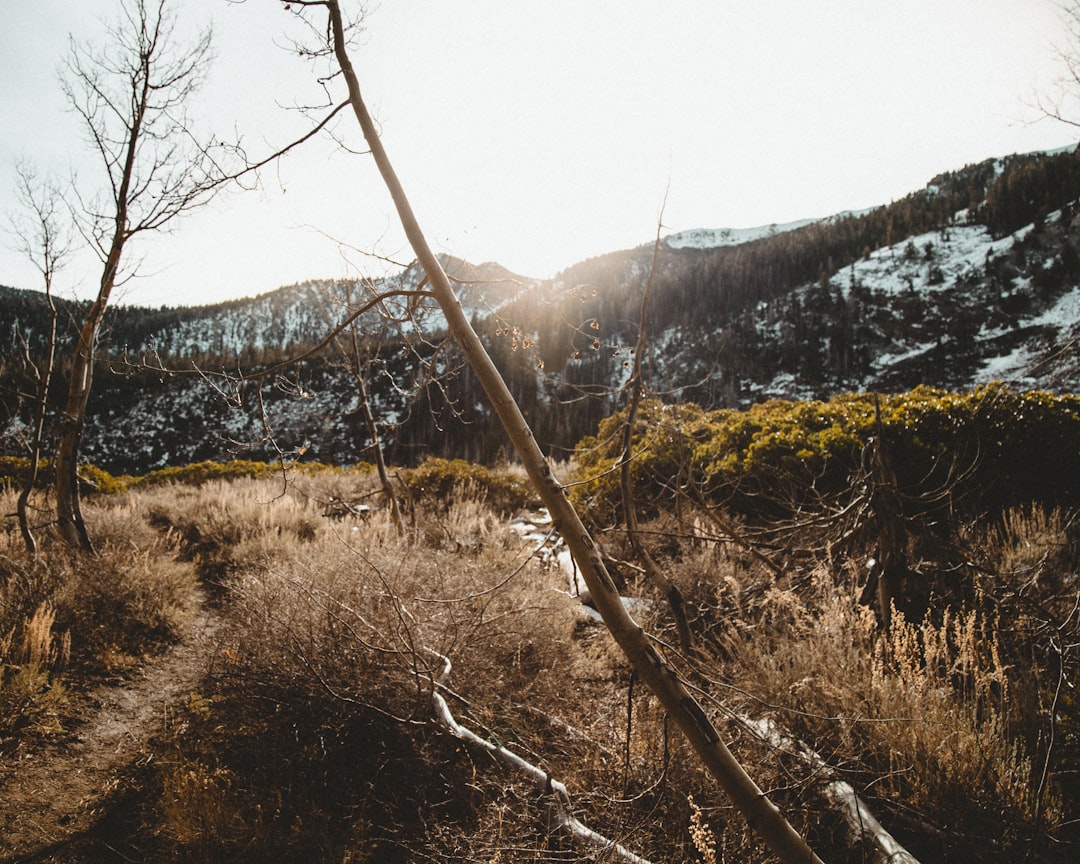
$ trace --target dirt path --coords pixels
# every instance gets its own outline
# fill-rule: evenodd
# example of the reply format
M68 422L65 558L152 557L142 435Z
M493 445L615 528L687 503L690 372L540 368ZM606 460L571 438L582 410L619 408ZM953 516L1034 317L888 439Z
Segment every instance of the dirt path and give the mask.
M186 638L163 656L133 671L121 685L102 685L77 698L86 705L82 714L87 718L70 739L0 760L0 864L19 862L66 862L89 860L65 848L96 825L108 812L112 802L123 795L123 786L133 767L149 758L148 742L153 735L163 730L168 711L198 687L203 668L202 653L212 648L218 620L206 606L193 622ZM118 852L115 860L125 860Z

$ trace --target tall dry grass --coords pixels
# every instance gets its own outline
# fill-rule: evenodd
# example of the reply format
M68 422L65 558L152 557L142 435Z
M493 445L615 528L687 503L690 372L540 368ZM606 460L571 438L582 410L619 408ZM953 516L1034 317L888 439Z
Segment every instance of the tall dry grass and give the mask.
M1025 508L1007 512L999 524L962 527L959 537L969 551L970 565L934 577L951 584L949 606L933 599L923 620L907 620L898 612L893 627L883 633L875 614L857 604L856 562L825 558L811 572L796 563L779 580L732 545L687 544L675 571L703 614L697 624L707 635L711 657L694 664L720 715L729 714L745 755L753 752L753 733L739 730L739 716L770 717L812 748L880 810L884 820L928 858L961 856L966 860L1000 860L1000 855L1069 857L1067 843L1075 841L1078 724L1075 704L1055 696L1056 685L1076 673L1080 632L1076 526L1066 513ZM792 754L772 753L763 741L758 746L765 785L814 790L814 765Z
M179 560L175 538L160 533L146 522L137 495L96 496L86 503L86 515L94 527L99 555L80 556L49 534L47 525L38 530L42 545L38 557L29 557L13 519L0 536L0 745L15 747L28 735L59 733L79 718L69 715L66 682L120 671L158 652L179 639L201 601L193 567ZM8 513L14 512L14 491L0 491L0 506Z
M362 472L330 472L291 478L240 479L137 489L92 505L103 550L100 563L77 563L50 549L47 568L19 559L16 534L5 538L3 604L6 663L25 655L23 629L35 631L40 704L62 678L62 635L70 631L72 656L117 663L169 638L208 584L224 617L204 684L170 720L155 758L154 795L141 817L157 860L470 861L581 860L587 855L553 831L542 795L488 758L470 751L433 722L430 694L445 654L455 670L443 694L461 723L518 752L569 786L581 820L654 861L770 860L670 728L659 705L632 677L606 631L581 614L562 577L532 555L475 487L459 483L449 505L416 503L404 537L378 507L365 516L330 502L378 500L373 477ZM779 577L739 547L679 537L669 522L654 527L655 551L696 612L697 655L683 658L668 646L743 763L830 860L855 860L836 841L816 788L826 778L803 758L764 743L743 720L768 717L814 750L861 794L905 845L924 858L1067 860L1078 734L1075 705L1053 694L1075 671L1076 531L1069 514L1018 509L994 525L967 526L961 537L979 556L965 573L941 577L968 580L922 621L897 620L887 635L858 603L854 561L803 556ZM661 602L636 613L662 640L673 633ZM621 567L629 591L649 595L630 567ZM606 548L625 558L613 534Z
M602 830L650 846L671 827L661 819L648 826L648 811L660 807L686 828L677 830L679 848L691 848L687 797L619 800L629 788L648 788L660 774L693 776L691 761L665 734L659 709L637 691L631 760L624 767L621 754L628 680L625 668L607 633L578 614L578 602L565 594L565 578L540 562L468 482L456 489L451 505L417 510L411 531L402 538L383 511L362 519L315 518L329 494L307 479L285 496L274 497L256 483L201 487L176 513L164 500L155 504L154 523L198 542L197 567L226 544L230 549L225 587L229 613L209 681L205 716L191 716L186 734L176 736L161 779L163 831L190 852L193 836L208 833L207 801L229 810L211 824L242 829L245 845L267 856L284 835L321 860L414 860L415 855L446 861L542 860L563 842L546 822L546 808L528 784L468 750L433 723L431 692L444 654L456 669L445 695L461 722L525 755L571 782L584 813ZM238 846L222 838L219 855ZM575 860L569 846L559 860Z
M0 746L21 732L54 732L59 726L59 711L64 699L64 688L60 678L70 656L70 634L54 632L55 612L48 602L43 602L33 614L0 636Z
M72 663L90 672L125 665L178 639L199 604L198 584L191 566L179 560L179 548L175 536L161 533L148 523L139 495L126 493L90 498L85 507L100 552L93 556L78 555L46 533L39 557L30 559L13 524L0 537L0 629L8 630L46 604L55 611L55 628L70 634ZM0 506L13 510L14 492L0 492Z
M475 491L460 486L449 507L419 508L404 538L379 511L365 519L325 519L319 505L329 496L308 482L278 498L256 483L207 484L177 512L156 511L155 522L188 539L197 564L224 578L233 612L214 666L210 716L194 725L238 730L226 740L178 743L175 801L202 787L228 802L226 824L266 852L290 822L305 818L340 856L360 860L408 860L420 850L431 860L523 860L575 856L542 827L544 811L528 787L461 748L431 725L430 693L442 653L454 661L449 699L461 722L522 753L571 786L585 821L654 860L769 860L666 723L661 707L633 681L606 632L581 618L560 577L534 560ZM1046 854L1070 817L1068 799L1052 771L1044 783L1046 691L1018 661L1037 629L1019 639L1012 619L986 597L991 578L1003 584L1031 570L1032 545L1069 550L1073 541L1060 517L1014 514L993 533L967 605L940 609L920 622L897 619L887 636L857 600L849 567L825 564L797 579L779 579L738 548L668 538L660 549L672 574L698 609L699 654L681 661L744 763L813 839L843 861L815 786L823 780L811 764L762 742L742 720L769 716L811 747L864 796L894 832L920 853L988 860L1005 850ZM663 605L656 604L643 622L665 633ZM223 777L246 794L223 796ZM191 836L194 826L179 824L173 836Z

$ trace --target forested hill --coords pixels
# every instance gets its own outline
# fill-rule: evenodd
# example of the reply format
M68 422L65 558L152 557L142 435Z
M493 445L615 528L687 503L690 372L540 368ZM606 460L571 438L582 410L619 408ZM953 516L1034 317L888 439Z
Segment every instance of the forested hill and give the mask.
M659 397L712 407L743 406L772 397L809 398L860 390L900 391L923 383L962 390L996 378L1023 387L1075 392L1080 382L1080 157L1071 151L997 158L941 175L903 199L868 211L746 231L700 230L668 236L659 246L648 313L648 386ZM430 453L488 460L500 456L502 438L474 381L452 348L440 347L444 329L439 311L415 296L422 276L415 267L374 283L311 281L248 299L204 307L111 309L90 409L84 454L113 472L133 472L205 458L266 457L281 449L328 462L349 463L362 457L368 438L358 410L354 344L374 411L397 462L412 462ZM653 255L652 243L579 262L547 281L529 280L495 265L445 259L467 309L545 446L559 456L620 404ZM26 417L23 345L38 356L46 319L42 294L0 288L0 314L3 444L7 453L19 454L19 417ZM216 374L253 373L312 349L375 292L405 292L360 314L355 344L349 327L302 363L256 382L239 383ZM61 304L62 352L70 350L79 309Z

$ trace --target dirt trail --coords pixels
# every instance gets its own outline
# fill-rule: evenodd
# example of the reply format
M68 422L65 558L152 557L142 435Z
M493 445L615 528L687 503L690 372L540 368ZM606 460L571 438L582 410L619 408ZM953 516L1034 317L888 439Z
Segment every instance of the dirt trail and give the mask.
M163 656L132 671L122 684L100 686L77 699L84 705L85 722L75 729L73 738L0 760L0 864L19 862L67 862L86 859L65 852L65 846L87 832L108 813L110 803L123 793L124 783L132 768L149 758L148 741L165 727L167 713L197 687L205 663L200 662L202 653L212 648L218 624L215 614L205 606L193 622L185 639Z

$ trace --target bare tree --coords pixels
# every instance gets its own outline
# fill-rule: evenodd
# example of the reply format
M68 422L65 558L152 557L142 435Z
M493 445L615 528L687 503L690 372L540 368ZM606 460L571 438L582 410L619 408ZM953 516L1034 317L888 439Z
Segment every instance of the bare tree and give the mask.
M334 339L357 386L358 400L358 410L363 418L381 487L397 532L402 535L405 530L400 503L391 481L385 459L379 428L372 410L368 389L368 383L372 362L372 355L361 347L359 320L353 316L347 331L348 343L343 345L340 339ZM353 303L351 285L344 285L346 307L351 307Z
M1045 117L1075 128L1080 128L1080 36L1080 3L1075 0L1064 0L1059 5L1065 41L1055 47L1060 75L1051 85L1048 91L1035 95L1034 107Z
M78 465L88 399L91 391L96 343L113 290L132 274L129 266L125 271L127 243L136 236L163 230L178 217L207 202L227 179L219 161L234 149L211 138L200 139L188 114L189 102L203 82L211 57L211 31L205 30L190 44L181 44L175 35L176 16L170 0L122 0L120 19L109 28L107 43L100 47L72 43L61 83L67 101L83 126L91 149L104 171L104 191L97 197L74 194L80 231L103 265L96 295L87 312L75 347L56 457L56 513L59 533L73 548L93 552L81 510Z
M429 246L385 150L364 101L346 42L347 25L338 0L292 0L291 6L324 9L328 16L327 26L322 31L348 89L349 100L372 155L391 196L412 249L425 272L430 289L442 310L450 331L482 385L530 479L567 544L601 616L638 676L649 686L711 772L749 822L781 860L801 864L821 861L734 757L703 710L680 677L625 609L594 541L553 473L510 391L470 323L441 264Z
M56 348L57 312L53 292L54 280L71 250L71 228L59 186L54 181L41 179L25 161L16 165L16 194L23 213L19 216L11 216L12 232L17 239L19 249L37 268L42 278L48 314L42 357L35 363L29 335L23 341L23 362L33 384L31 425L26 443L29 454L29 465L17 503L17 515L22 536L28 553L35 557L38 546L29 518L29 502L39 478L49 390L54 369Z
M643 365L647 342L647 316L649 300L652 290L661 240L663 210L661 210L653 250L652 259L641 302L638 335L633 357L631 375L627 385L629 391L623 434L623 449L619 460L622 506L628 539L650 579L664 594L675 621L682 651L691 651L693 641L685 609L684 599L679 589L663 572L644 544L638 526L632 472L633 447L633 429L645 389Z

